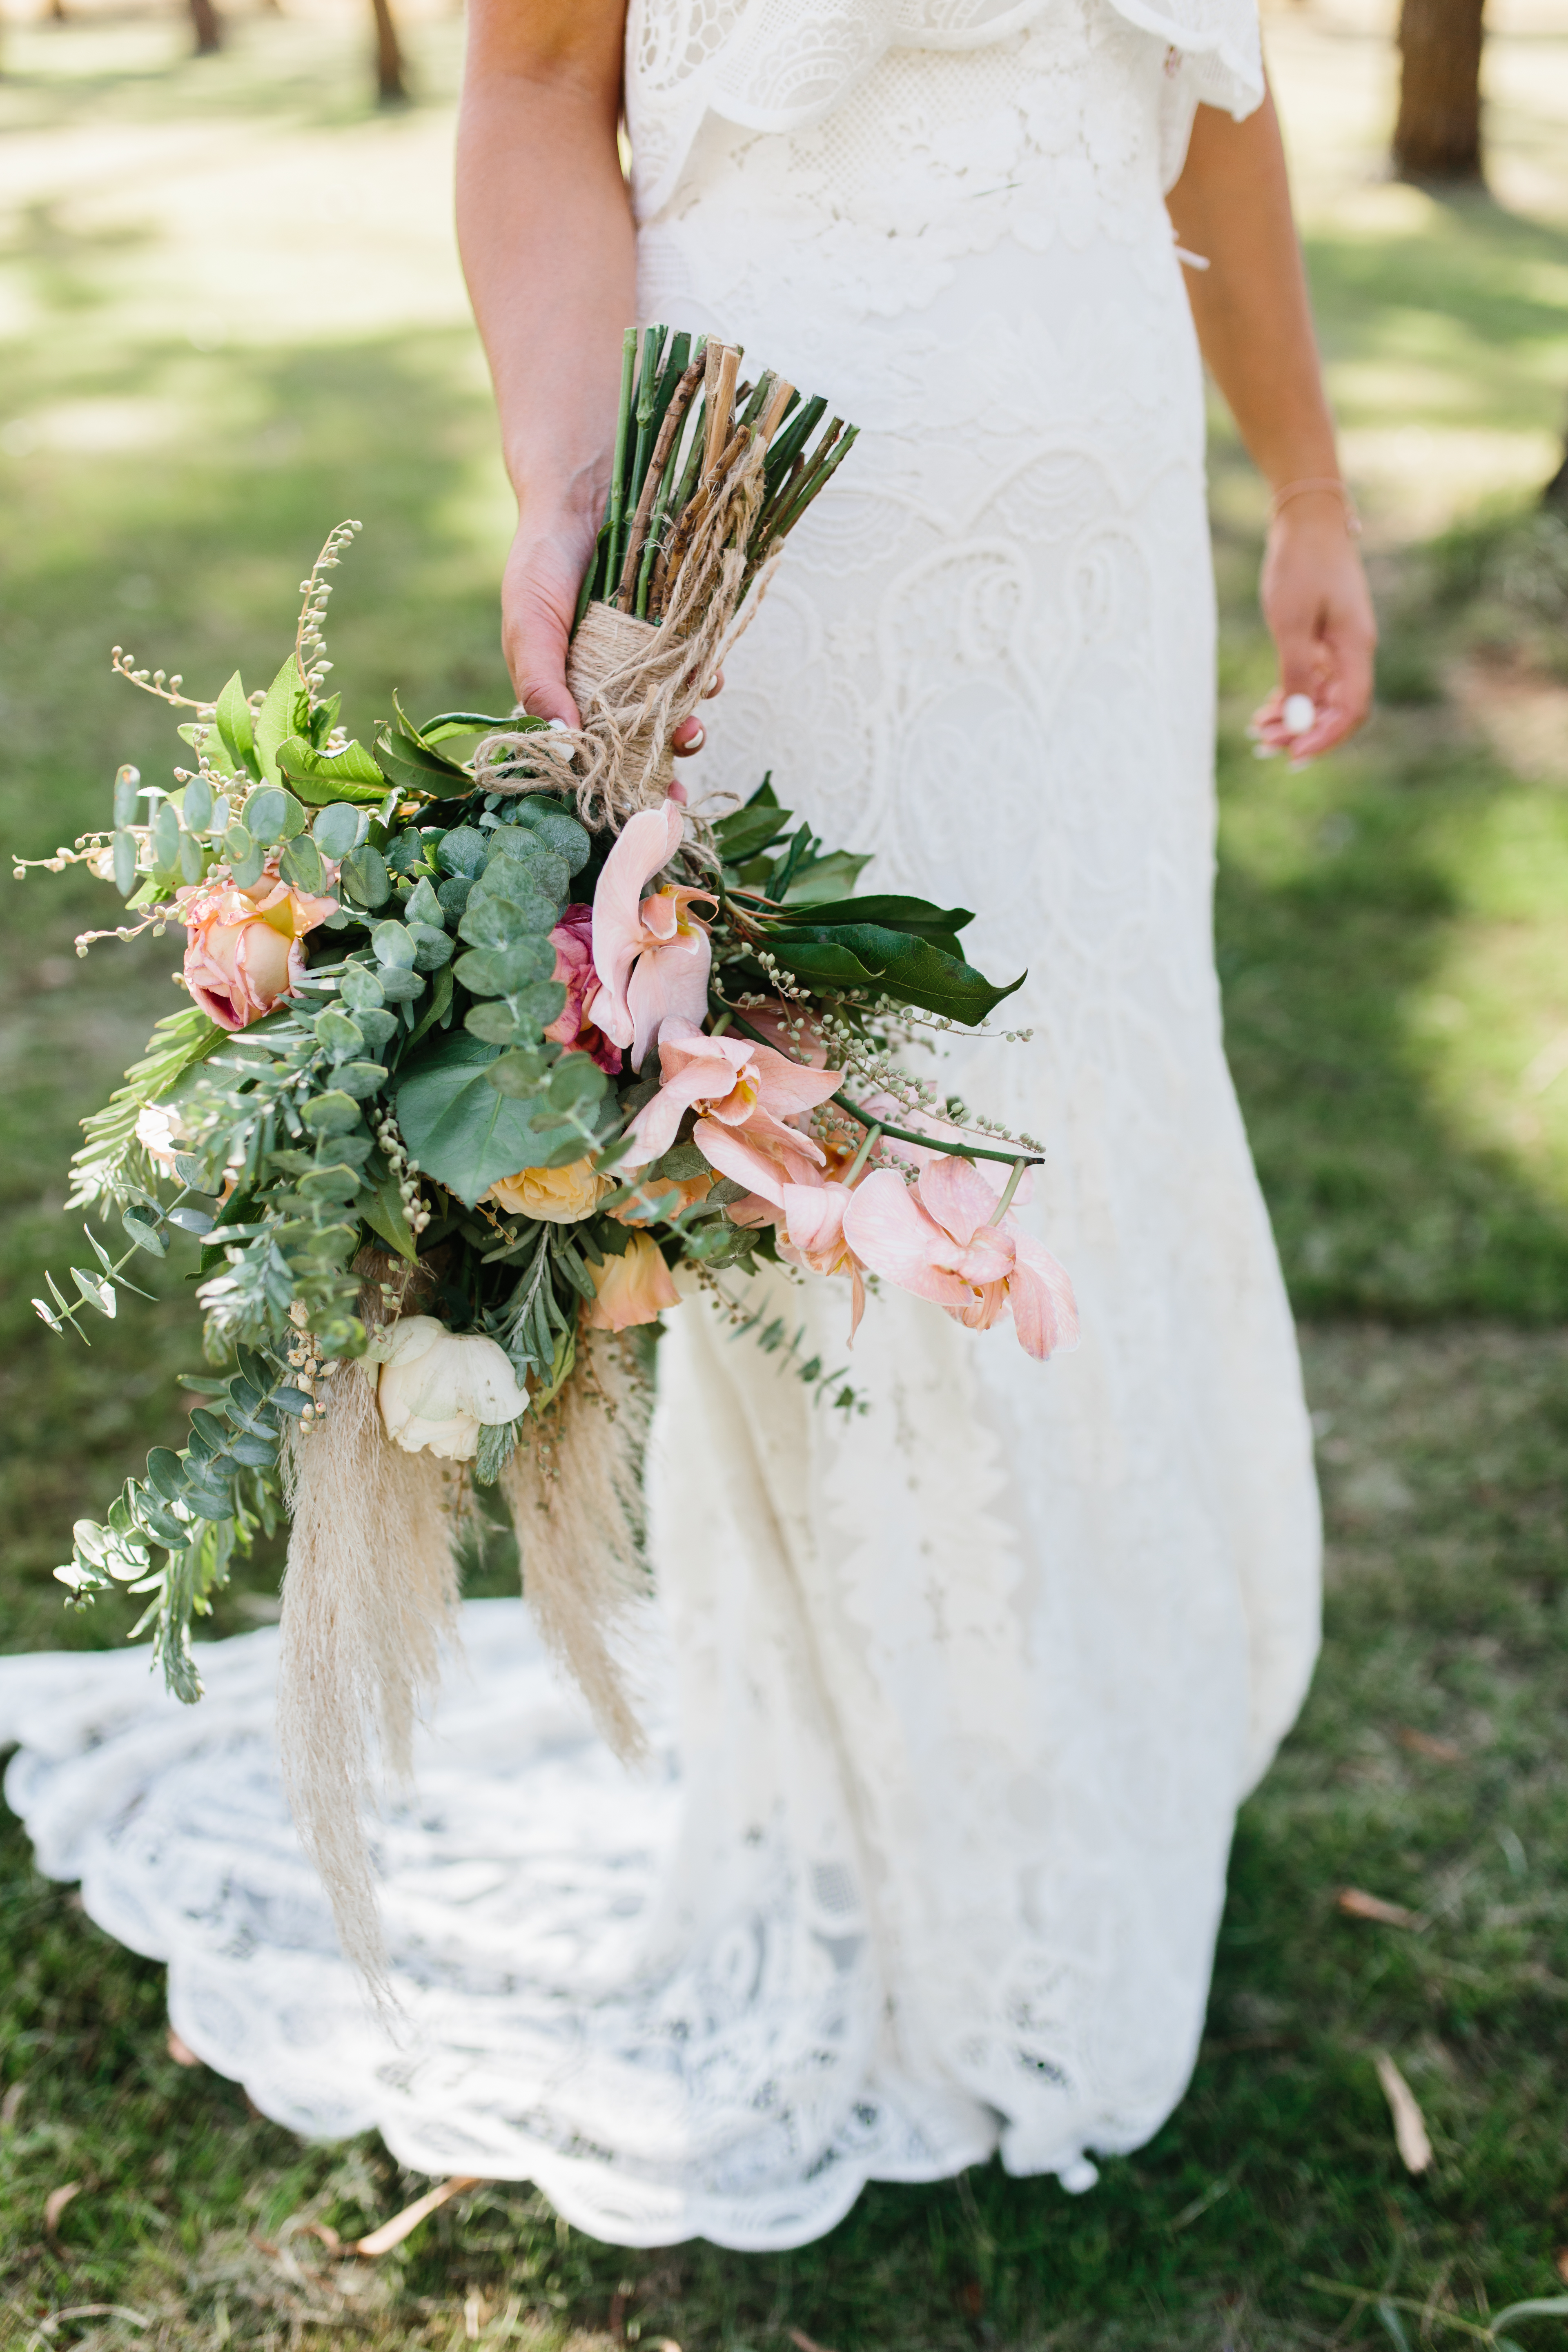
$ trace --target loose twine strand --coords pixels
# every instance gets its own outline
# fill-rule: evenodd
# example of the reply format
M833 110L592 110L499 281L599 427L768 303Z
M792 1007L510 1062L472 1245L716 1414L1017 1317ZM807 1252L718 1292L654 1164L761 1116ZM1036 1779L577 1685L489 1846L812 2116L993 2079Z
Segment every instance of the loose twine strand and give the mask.
M580 818L592 830L619 831L637 811L662 803L673 778L670 738L696 706L753 618L779 558L763 563L743 604L750 535L763 507L766 447L760 436L748 433L743 445L717 479L691 538L663 618L657 626L597 603L591 604L573 640L567 678L582 716L582 726L521 733L503 730L483 738L475 750L473 773L481 789L502 793L574 790ZM523 760L535 773L503 772Z

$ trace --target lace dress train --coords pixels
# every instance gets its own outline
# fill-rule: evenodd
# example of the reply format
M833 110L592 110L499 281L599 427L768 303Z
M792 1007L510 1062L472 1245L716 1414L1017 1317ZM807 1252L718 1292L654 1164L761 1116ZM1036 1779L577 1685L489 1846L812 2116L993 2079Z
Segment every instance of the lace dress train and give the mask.
M949 1081L1050 1148L1027 1214L1075 1277L1084 1344L1046 1368L901 1295L874 1300L850 1357L842 1286L763 1286L809 1352L846 1363L869 1410L847 1419L697 1302L668 1318L650 1468L658 1593L639 1668L658 1762L641 1780L619 1771L540 1656L521 1603L469 1604L464 1646L380 1843L404 2031L391 2040L365 2012L282 1809L271 1745L272 1633L214 1647L202 1706L183 1712L151 1689L142 1655L0 1661L0 1732L23 1741L6 1786L48 1872L79 1877L90 1914L132 1948L167 1960L176 2029L271 2116L310 2133L376 2126L411 2166L537 2179L571 2221L616 2242L789 2246L829 2228L868 2179L931 2179L988 2156L1086 2188L1093 2152L1137 2147L1178 2099L1196 2051L1235 1808L1293 1718L1315 1654L1319 1532L1290 1318L1224 1060L1211 946L1213 605L1203 500L1201 379L1163 198L1200 95L1242 110L1259 95L1256 27L1245 1L635 0L627 45L647 316L722 329L864 427L853 461L805 523L714 705L693 791L749 793L770 766L782 801L877 858L868 881L975 907L974 960L1027 982L1003 1017L1034 1042L966 1048Z

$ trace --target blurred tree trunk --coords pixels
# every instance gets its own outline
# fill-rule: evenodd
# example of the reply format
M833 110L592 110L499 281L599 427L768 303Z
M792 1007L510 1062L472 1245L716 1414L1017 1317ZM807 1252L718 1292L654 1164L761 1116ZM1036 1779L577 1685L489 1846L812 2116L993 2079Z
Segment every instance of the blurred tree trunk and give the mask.
M1556 472L1544 487L1540 496L1542 506L1568 520L1568 435L1564 436L1564 454Z
M195 53L199 56L214 55L219 51L223 43L222 22L213 0L190 0L190 14L195 37Z
M1402 71L1399 110L1393 143L1393 160L1398 175L1411 181L1479 182L1482 175L1479 80L1484 0L1403 0L1398 36Z
M389 0L372 0L376 35L376 71L378 101L384 105L402 103L407 99L404 58Z

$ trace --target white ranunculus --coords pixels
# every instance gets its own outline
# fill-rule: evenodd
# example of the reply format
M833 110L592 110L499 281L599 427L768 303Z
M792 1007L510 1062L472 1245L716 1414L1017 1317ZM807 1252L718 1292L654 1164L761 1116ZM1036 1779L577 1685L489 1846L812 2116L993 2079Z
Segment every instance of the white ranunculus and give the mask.
M529 1400L502 1349L488 1337L454 1335L434 1317L417 1316L400 1319L379 1336L375 1350L381 1359L377 1390L378 1405L388 1437L406 1453L428 1451L444 1459L468 1460L476 1456L480 1425L510 1423L526 1412Z

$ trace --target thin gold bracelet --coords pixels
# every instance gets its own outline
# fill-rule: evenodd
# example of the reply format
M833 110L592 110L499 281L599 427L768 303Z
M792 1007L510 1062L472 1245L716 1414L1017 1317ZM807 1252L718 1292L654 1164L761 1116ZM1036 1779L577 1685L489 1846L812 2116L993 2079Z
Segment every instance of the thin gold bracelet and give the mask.
M1269 525L1277 520L1285 504L1299 495L1317 491L1331 491L1341 499L1347 533L1353 538L1362 536L1363 525L1348 487L1342 478L1308 478L1281 486L1271 494L1268 514Z

